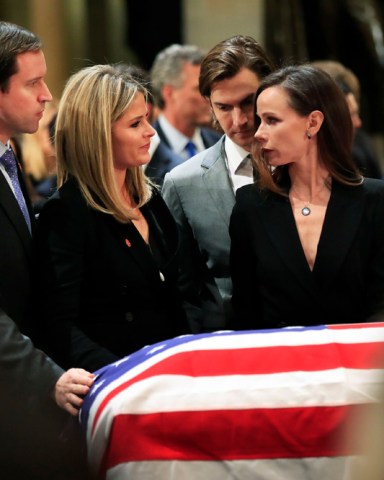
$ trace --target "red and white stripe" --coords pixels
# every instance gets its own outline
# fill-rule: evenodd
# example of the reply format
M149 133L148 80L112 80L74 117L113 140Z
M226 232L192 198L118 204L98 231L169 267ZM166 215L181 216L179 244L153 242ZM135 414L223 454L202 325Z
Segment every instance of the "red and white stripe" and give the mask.
M227 333L188 337L188 342L161 351L161 345L153 346L157 353L152 356L150 347L144 361L122 372L121 376L99 392L97 384L86 428L90 465L108 479L207 479L211 480L234 479L289 479L339 480L347 477L347 464L359 453L354 445L346 441L347 433L363 410L378 399L383 384L384 324L328 326L321 330L311 329L262 332ZM111 372L117 367L110 365Z

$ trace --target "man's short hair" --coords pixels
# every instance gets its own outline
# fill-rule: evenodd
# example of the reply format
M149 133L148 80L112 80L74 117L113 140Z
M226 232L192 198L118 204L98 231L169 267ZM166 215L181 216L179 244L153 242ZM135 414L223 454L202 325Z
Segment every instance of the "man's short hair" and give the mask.
M261 46L255 39L249 36L235 35L219 43L209 51L203 60L201 66L199 82L200 93L205 97L209 98L214 84L225 79L231 78L237 74L242 68L246 68L253 72L261 79L266 76L274 70L274 66Z
M32 51L37 51L41 50L43 45L42 41L37 35L22 27L12 23L0 21L0 43L1 47L0 52L0 87L1 91L6 92L9 85L9 78L17 72L17 56L20 54Z
M172 44L158 53L154 60L151 70L151 78L155 96L155 101L160 108L164 108L164 100L162 96L162 88L166 85L171 85L175 87L180 87L183 82L183 68L184 64L189 63L193 65L200 65L204 57L204 53L199 47L192 45L188 45Z

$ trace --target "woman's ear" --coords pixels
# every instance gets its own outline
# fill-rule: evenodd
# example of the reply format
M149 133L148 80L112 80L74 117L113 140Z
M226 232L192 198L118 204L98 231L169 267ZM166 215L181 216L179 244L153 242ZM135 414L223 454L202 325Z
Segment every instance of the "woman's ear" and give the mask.
M308 118L307 135L309 136L308 138L312 137L318 133L324 120L324 116L322 112L318 110L314 110L309 114Z

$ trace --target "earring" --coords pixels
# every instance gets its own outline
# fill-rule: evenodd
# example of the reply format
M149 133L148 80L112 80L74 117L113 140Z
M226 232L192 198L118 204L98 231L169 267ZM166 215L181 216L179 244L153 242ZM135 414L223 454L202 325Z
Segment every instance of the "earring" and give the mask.
M310 140L312 137L312 136L309 132L308 130L306 133L307 138Z

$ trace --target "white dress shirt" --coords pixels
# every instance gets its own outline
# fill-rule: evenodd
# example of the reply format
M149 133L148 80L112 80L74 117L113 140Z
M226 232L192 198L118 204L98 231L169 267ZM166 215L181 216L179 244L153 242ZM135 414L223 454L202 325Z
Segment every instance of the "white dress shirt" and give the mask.
M224 145L228 170L233 188L234 192L242 186L253 183L253 170L249 152L244 149L235 143L226 135Z
M188 142L191 141L194 143L196 149L196 153L200 152L206 149L201 136L201 132L200 128L196 128L194 134L192 138L187 137L173 126L169 122L164 115L159 115L158 120L159 124L164 133L167 138L171 148L174 152L186 160L190 157L185 149Z

